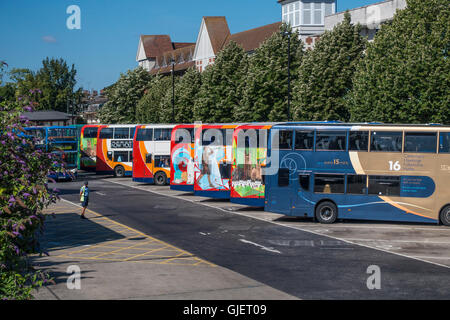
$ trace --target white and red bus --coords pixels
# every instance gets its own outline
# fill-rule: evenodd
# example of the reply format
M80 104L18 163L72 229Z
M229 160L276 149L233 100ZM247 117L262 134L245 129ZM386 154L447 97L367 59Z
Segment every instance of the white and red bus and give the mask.
M131 176L132 174L133 141L136 124L131 124L127 125L100 125L98 132L97 145L96 174L113 174L117 177Z
M138 125L136 128L136 133L133 142L133 162L132 177L133 181L140 182L153 183L157 185L167 185L170 181L170 153L172 129L176 126L171 124L159 124L157 125Z

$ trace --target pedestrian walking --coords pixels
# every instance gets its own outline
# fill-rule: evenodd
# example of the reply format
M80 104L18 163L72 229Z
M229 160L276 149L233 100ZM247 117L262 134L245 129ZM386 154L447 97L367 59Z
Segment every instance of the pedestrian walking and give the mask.
M81 187L80 192L80 200L82 208L81 219L87 219L85 216L85 211L88 205L89 199L89 192L88 181L85 181L83 186Z

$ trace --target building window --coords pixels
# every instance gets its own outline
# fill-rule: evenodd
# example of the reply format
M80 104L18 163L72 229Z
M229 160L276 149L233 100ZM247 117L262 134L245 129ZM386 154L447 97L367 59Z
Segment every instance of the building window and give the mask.
M293 2L282 6L282 18L283 22L284 22L291 25L292 26L298 26L300 23L300 3L298 0L297 2Z

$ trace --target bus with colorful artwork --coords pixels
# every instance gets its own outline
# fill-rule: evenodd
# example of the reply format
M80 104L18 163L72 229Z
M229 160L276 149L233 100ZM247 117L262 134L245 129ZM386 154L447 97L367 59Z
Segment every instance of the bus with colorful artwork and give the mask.
M229 199L230 195L231 164L232 156L232 141L234 129L241 124L204 124L202 125L196 125L194 133L195 135L194 160L194 195L216 198Z
M133 146L133 141L136 124L131 124L127 125L124 124L120 125L100 125L98 128L97 149L96 156L96 174L112 174L116 177L132 176L132 170Z
M270 173L265 176L266 187L265 202L265 210L286 215L312 218L322 223L332 223L339 219L348 219L394 221L450 224L450 190L448 186L450 179L450 127L438 125L332 124L301 125L283 124L272 127L269 137L268 157L278 154L278 161L269 165Z
M171 148L170 155L171 159L170 182L170 189L175 190L193 192L194 190L194 124L182 124L174 127L172 131L171 142Z
M100 125L86 125L81 128L80 135L80 145L79 150L80 148L79 157L80 169L88 171L95 171L96 169L97 142L98 130Z
M273 124L245 124L237 127L233 132L232 159L230 191L230 202L259 207L264 207L265 187L264 175L261 173L266 164L268 135Z
M171 168L170 161L170 154L172 129L173 129L175 125L167 124L159 124L157 125L138 125L136 128L136 132L133 143L133 164L132 177L133 181L140 182L153 183L157 185L167 185L170 181Z

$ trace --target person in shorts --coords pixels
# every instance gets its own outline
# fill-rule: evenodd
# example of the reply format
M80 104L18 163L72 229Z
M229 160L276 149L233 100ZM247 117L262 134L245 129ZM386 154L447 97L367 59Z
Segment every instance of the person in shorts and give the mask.
M81 188L80 191L80 200L82 208L81 219L87 219L85 216L85 211L88 205L89 199L89 192L88 183L86 180L84 184Z

